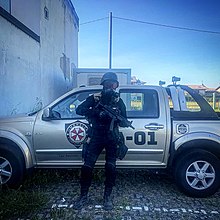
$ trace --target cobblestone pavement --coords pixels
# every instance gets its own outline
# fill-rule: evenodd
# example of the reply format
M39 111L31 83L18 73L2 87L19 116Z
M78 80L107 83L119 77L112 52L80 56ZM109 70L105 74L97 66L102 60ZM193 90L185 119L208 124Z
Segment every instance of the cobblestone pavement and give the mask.
M104 185L103 187L104 176L103 171L96 171L89 195L89 202L86 207L79 211L73 209L73 204L79 193L79 179L76 177L72 179L70 178L45 186L44 190L50 200L45 207L30 217L29 219L59 219L108 220L119 220L160 219L220 219L220 190L214 195L208 198L194 198L188 197L180 192L177 188L172 178L165 174L160 174L143 170L118 170L117 183L113 193L114 201L114 209L110 211L104 211L102 208Z

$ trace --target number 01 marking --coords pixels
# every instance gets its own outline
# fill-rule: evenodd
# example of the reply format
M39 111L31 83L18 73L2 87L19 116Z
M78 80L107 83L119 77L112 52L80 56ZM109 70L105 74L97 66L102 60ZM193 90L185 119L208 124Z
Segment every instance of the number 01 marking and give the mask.
M146 144L146 133L144 132L135 132L134 137L134 143L137 145L142 145ZM155 132L148 132L147 135L149 136L149 140L147 142L148 145L157 145L157 141L155 139Z

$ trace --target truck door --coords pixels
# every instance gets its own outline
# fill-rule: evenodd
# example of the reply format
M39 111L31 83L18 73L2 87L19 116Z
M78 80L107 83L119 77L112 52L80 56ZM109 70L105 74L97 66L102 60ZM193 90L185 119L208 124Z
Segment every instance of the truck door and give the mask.
M126 106L127 110L127 114L128 120L133 121L134 131L130 128L121 128L125 138L126 144L129 149L127 154L124 160L118 161L118 165L128 164L132 164L137 166L145 166L149 165L151 167L160 167L165 165L165 158L169 141L167 129L167 115L169 112L166 108L163 97L164 97L163 93L160 87L149 87L142 89L120 89L120 96L123 100Z
M82 165L82 156L81 154L83 141L85 141L87 134L88 127L88 123L84 117L77 115L75 111L76 107L90 95L99 91L91 90L86 90L74 93L56 102L49 107L52 116L47 119L42 119L43 111L39 114L35 124L34 135L33 133L34 141L34 147L37 163L40 166L73 165Z

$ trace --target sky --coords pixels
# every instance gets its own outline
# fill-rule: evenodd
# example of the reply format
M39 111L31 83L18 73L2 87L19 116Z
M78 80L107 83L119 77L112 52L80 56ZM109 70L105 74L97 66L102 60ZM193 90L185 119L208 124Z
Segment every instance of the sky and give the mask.
M165 81L167 85L171 83L172 76L176 76L181 78L180 84L195 85L199 85L203 84L210 88L217 88L220 84L220 0L72 0L73 5L79 18L80 23L78 37L78 68L109 68L109 13L112 12L113 19L112 24L112 68L131 68L131 74L147 84L157 85L160 80ZM205 32L184 30L175 28L169 28L162 26L147 24L143 22L147 22L171 26L216 32L217 34ZM134 22L129 20L142 21L140 22Z

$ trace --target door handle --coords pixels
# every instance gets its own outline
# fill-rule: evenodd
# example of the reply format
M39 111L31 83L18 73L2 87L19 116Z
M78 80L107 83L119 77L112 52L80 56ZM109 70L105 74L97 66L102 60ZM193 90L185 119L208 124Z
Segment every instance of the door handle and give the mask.
M153 130L157 130L165 128L164 127L164 125L156 123L151 123L144 126L146 129Z

